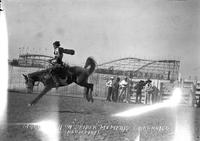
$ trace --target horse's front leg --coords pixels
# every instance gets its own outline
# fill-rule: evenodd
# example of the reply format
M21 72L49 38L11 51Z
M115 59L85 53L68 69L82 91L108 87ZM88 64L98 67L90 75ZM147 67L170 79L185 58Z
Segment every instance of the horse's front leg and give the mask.
M91 83L89 83L90 89L90 91L89 96L92 103L94 101L93 96L92 94L94 85Z
M84 98L85 96L89 103L90 99L92 103L94 101L93 98L92 94L93 88L93 84L85 82L77 83L76 81L77 84L81 86L86 88L85 94Z
M50 90L51 90L51 87L47 87L47 85L43 90L32 102L27 105L30 106L31 106L37 103L39 99L43 96Z

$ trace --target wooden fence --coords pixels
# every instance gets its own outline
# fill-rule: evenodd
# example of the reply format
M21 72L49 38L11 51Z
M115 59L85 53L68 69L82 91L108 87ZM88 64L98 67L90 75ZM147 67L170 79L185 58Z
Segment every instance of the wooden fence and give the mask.
M38 68L24 67L19 67L9 66L9 80L8 89L14 91L25 92L26 90L24 76L23 78L22 74L26 74L40 70L42 70ZM94 88L93 95L94 97L102 99L106 99L107 95L107 90L106 85L105 87L106 82L111 75L107 74L93 73L89 78L89 82L91 82L94 84ZM61 95L68 96L83 97L84 89L84 88L79 86L75 84L71 84L71 85L63 87L61 87L57 90L53 89L47 94L51 95ZM161 101L167 99L171 96L173 87L174 87L174 84L169 82L169 81L156 80L152 80L154 85L159 89L159 98ZM135 102L136 93L135 89L131 88L132 89L127 91L129 91L131 96L130 99L133 102ZM34 87L34 93L39 93L43 88L43 86L40 82L39 85ZM184 103L188 104L190 99L190 93L186 91L184 97L185 101ZM145 103L145 93L143 89L142 94L142 103ZM138 79L134 79L135 84L140 80ZM118 76L123 80L124 76Z

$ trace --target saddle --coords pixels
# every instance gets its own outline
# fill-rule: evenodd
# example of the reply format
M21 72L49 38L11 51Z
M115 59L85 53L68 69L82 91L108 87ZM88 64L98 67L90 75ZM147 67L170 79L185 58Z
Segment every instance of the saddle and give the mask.
M59 64L55 64L51 69L50 72L51 74L57 76L61 79L66 79L66 78L71 76L72 74L72 72L70 72L69 67L70 66L65 64L63 65Z

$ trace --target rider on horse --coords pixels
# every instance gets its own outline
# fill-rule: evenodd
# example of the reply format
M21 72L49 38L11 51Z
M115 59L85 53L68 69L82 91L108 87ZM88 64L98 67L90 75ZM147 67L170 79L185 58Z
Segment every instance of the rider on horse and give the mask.
M74 55L75 51L73 50L65 49L61 47L60 48L60 43L59 41L55 41L53 44L54 49L54 53L55 57L52 59L48 61L50 61L55 60L55 64L56 63L54 67L53 67L51 72L52 76L53 79L56 85L57 88L60 85L62 85L61 81L60 83L60 78L64 79L65 78L62 78L66 76L65 74L69 74L67 76L71 76L71 73L67 67L68 66L65 66L62 60L63 56L63 53L70 54L70 55Z

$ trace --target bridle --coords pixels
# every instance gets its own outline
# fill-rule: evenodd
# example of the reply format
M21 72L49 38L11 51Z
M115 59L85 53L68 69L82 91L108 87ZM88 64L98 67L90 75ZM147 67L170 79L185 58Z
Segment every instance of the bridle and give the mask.
M33 88L34 84L34 80L33 79L28 77L27 83L26 81L27 87L28 89ZM31 87L30 85L31 83Z

